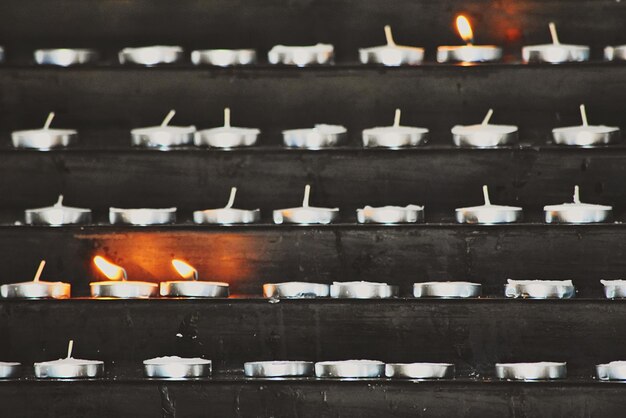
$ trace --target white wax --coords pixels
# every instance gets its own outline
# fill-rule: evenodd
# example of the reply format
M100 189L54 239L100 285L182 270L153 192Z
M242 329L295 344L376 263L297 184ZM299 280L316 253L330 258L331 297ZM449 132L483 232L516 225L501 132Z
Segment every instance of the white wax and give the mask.
M522 47L522 55L524 60L528 61L532 58L531 55L540 54L540 59L547 62L556 63L571 61L582 61L587 59L589 50L588 46L575 45L571 44L552 44L545 44L528 46Z
M607 286L621 286L626 285L626 280L618 279L616 280L600 280L602 285Z
M496 213L500 211L520 211L523 209L520 207L509 206L503 205L498 205L486 204L488 205L483 205L471 207L457 208L455 212L473 212L475 211L488 212L490 211Z
M307 55L311 53L333 53L334 49L333 45L329 44L318 43L318 44L306 46L294 46L276 45L270 50L270 54L281 54L290 53L295 54L302 53L306 53Z
M451 132L455 135L470 135L474 136L478 135L485 136L486 139L492 136L498 138L502 135L517 132L518 128L517 126L509 125L481 124L476 124L474 125L457 125L452 128Z
M11 134L14 136L27 137L32 140L41 139L47 139L51 137L66 135L73 135L77 134L77 130L67 129L34 129L32 130L28 130L16 131Z
M318 362L315 364L320 365L348 365L352 364L361 365L384 365L385 363L380 361L372 360L346 360L342 361L330 361Z
M196 130L195 126L179 126L167 125L165 126L154 126L150 127L138 128L131 130L131 134L136 135L148 135L153 136L153 140L158 143L158 139L162 137L166 139L174 135L193 134Z
M64 358L56 360L43 362L39 363L35 363L35 365L46 366L69 365L96 365L103 364L103 361L91 360L87 360L71 358Z
M121 56L132 55L132 61L146 65L153 65L165 62L166 63L174 62L178 54L183 54L183 49L179 46L167 46L155 45L157 46L152 46L129 48L125 48L120 51L120 60L122 60Z
M444 281L442 282L420 282L414 283L414 287L416 285L422 286L439 285L464 285L477 286L481 286L480 284L471 282L459 281Z
M4 362L0 361L0 367L4 367L3 366L7 367L16 366L20 366L20 363L16 362Z
M400 135L423 134L430 132L428 129L419 127L399 126L388 126L386 127L376 127L363 130L363 135L382 136L391 135Z
M408 211L423 210L424 208L423 206L413 205L408 205L404 207L400 206L395 206L387 205L389 206L375 207L370 206L366 206L362 209L368 216L373 212L377 212L378 214L382 214L388 211L392 213L398 211Z
M368 55L376 55L380 63L387 66L399 66L405 62L414 64L422 62L424 52L424 48L393 45L385 45L368 48L359 49L361 63L368 63L369 59Z
M544 206L544 210L549 212L558 211L585 210L612 210L612 206L608 206L595 204L581 203L565 203L557 205L550 205Z
M156 365L179 364L187 365L204 364L211 364L213 361L200 358L183 358L176 356L166 356L145 360L143 365Z
M501 48L494 45L463 45L459 46L441 46L437 48L437 61L440 62L454 61L467 62L493 61L501 58L502 54Z
M537 362L515 363L496 363L496 366L506 366L527 367L536 367L559 366L563 366L567 364L564 362L548 362L544 361L542 362Z
M507 279L507 283L510 285L522 285L522 286L538 284L538 285L557 286L573 286L572 280L517 280Z
M322 222L326 223L331 222L334 215L339 212L339 208L328 208L307 206L305 207L298 207L275 210L273 213L273 218L275 223L281 223L286 220L292 222L305 224L312 223L318 223Z
M574 126L556 128L552 131L554 136L559 136L562 138L567 138L574 141L577 145L590 145L598 141L598 135L607 134L620 131L618 127L607 126L603 125L580 125Z
M333 285L340 286L350 286L359 285L372 286L388 286L388 284L387 283L377 282L357 281L354 281L350 282L333 282Z
M331 59L334 52L334 48L333 45L327 44L318 44L310 46L294 46L276 45L268 52L268 59L271 64L278 64L279 62L283 62L300 66L315 63L322 64L326 63ZM282 54L285 58L281 57Z

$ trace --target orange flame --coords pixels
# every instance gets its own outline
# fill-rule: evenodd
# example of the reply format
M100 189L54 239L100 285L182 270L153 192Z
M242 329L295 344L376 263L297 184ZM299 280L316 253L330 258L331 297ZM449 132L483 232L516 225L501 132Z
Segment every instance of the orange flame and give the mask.
M458 15L456 19L456 25L460 36L465 42L469 44L473 43L473 39L474 37L472 28L470 23L468 19L463 15Z
M126 274L124 269L118 265L114 264L107 260L103 257L99 256L95 256L93 260L98 269L110 280L121 280L125 279Z
M197 277L197 270L187 263L181 260L177 259L173 259L171 262L173 266L180 276L181 276L185 279L191 279Z

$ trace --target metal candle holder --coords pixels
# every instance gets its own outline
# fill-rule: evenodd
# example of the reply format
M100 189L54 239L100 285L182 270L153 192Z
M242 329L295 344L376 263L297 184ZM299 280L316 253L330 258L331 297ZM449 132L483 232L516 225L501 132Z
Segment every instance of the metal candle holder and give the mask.
M604 293L606 298L610 299L621 298L626 298L626 280L600 280L604 288Z
M416 205L409 205L404 207L396 206L390 206L376 207L366 206L363 208L357 209L357 221L360 223L396 224L405 223L413 223L424 222L424 207Z
M553 129L552 134L555 143L561 145L579 146L583 147L613 144L620 141L620 129L617 127L613 127L601 125L588 125L585 105L580 105L580 112L582 121L582 125L578 126L562 127Z
M475 298L481 296L481 284L468 282L456 281L458 282L432 282L414 283L413 288L413 293L414 297L419 298L433 297L438 298Z
M180 62L183 58L184 52L182 47L178 46L164 46L156 45L158 46L135 47L125 48L118 53L118 56L120 64L134 64L148 66L152 66L162 64L170 64Z
M459 147L467 147L488 148L515 144L518 139L518 127L511 125L502 125L488 124L493 114L493 109L489 109L481 124L469 125L465 126L459 125L454 126L451 130L454 144Z
M386 45L368 48L359 49L359 55L361 63L366 64L381 64L387 66L418 65L422 63L424 56L424 48L397 45L394 40L390 25L386 25L384 28L386 40Z
M604 364L597 364L596 369L597 376L599 380L626 380L626 361L614 361Z
M47 282L39 280L46 263L43 259L39 265L38 269L32 281L12 284L5 284L0 286L0 297L10 299L65 299L70 298L71 290L71 286L69 283L57 282Z
M227 298L229 295L229 284L224 282L198 281L198 271L188 264L180 260L173 259L172 264L179 274L186 280L160 282L160 292L161 296L170 297L214 298Z
M142 226L167 224L176 222L176 207L166 208L146 208L124 209L111 207L109 210L109 220L111 224L118 224L137 225Z
M226 149L251 146L256 143L260 130L252 128L231 127L231 113L229 108L224 108L224 126L220 127L201 130L196 133L194 141L196 146L206 146Z
M516 380L544 380L563 379L567 377L566 362L537 362L535 363L496 363L496 375L499 379Z
M193 215L195 224L219 224L223 225L240 224L248 224L258 222L260 219L260 209L248 210L233 208L234 203L237 191L237 187L232 187L229 199L227 204L224 208L201 210L203 211L194 211Z
M315 363L315 375L320 378L379 378L385 376L385 363L380 361L368 360L347 360L345 361L333 361L319 362Z
M571 280L514 280L508 279L505 288L505 297L510 298L550 299L562 299L573 298L575 295L575 288Z
M573 223L577 224L592 223L597 223L604 222L610 219L612 215L612 207L608 206L593 204L581 203L579 195L579 188L576 184L574 191L573 203L566 203L558 205L549 205L544 207L545 219L546 223Z
M244 372L247 377L265 378L288 377L306 377L314 375L314 363L307 361L256 361L254 362L248 362L244 363Z
M57 202L53 206L33 209L29 209L25 210L25 223L33 225L46 225L55 226L77 224L86 224L91 223L91 209L63 206L63 195L59 195Z
M77 130L65 129L51 129L50 126L55 116L55 112L50 112L42 129L25 130L21 131L16 131L11 134L13 146L17 148L29 148L43 150L48 150L53 148L66 147L74 144L78 138Z
M251 49L206 49L204 50L194 50L191 54L191 60L194 65L209 65L223 67L246 65L252 65L257 63L257 55L255 50Z
M550 21L549 27L552 40L552 44L547 44L528 46L522 47L522 57L525 62L542 62L551 63L578 62L587 61L589 58L590 48L586 46L566 44L561 44L559 40L555 24Z
M97 62L100 57L99 53L94 49L76 48L57 48L55 49L39 49L34 52L34 58L36 63L40 65L51 65L65 67L79 65L91 64Z
M478 224L493 224L512 223L521 221L523 215L523 211L521 207L506 206L500 205L492 205L489 196L488 187L483 184L483 195L485 204L480 206L460 208L455 209L456 219L458 223Z
M21 364L17 362L0 362L0 379L9 379L18 377L20 373Z
M331 298L362 299L383 299L397 297L399 292L398 286L390 285L386 283L382 283L359 281L353 282L334 282L330 288L330 294Z
M95 256L93 261L98 267L107 277L109 281L94 282L90 283L91 296L95 298L141 299L156 297L158 293L158 286L156 283L137 281L128 281L127 273L125 269L110 262L99 256ZM111 270L111 274L107 272L107 268Z
M270 64L277 64L292 65L302 67L312 65L317 65L332 64L334 57L334 49L333 45L320 43L310 46L294 46L276 45L268 52L268 60Z
M306 185L303 202L301 207L273 210L273 217L274 223L279 224L287 223L302 224L306 225L311 224L328 224L334 221L338 216L339 212L339 208L326 208L309 206L310 192L310 185Z
M173 147L184 146L193 144L195 134L196 130L195 126L168 126L169 123L176 113L176 110L171 110L163 120L160 126L155 126L135 129L131 130L131 144L134 146L162 148L166 149Z
M347 134L347 130L345 127L338 125L317 124L312 128L286 130L282 132L283 136L283 142L285 146L294 148L315 149L327 148L336 146L345 141Z
M385 367L385 375L389 378L414 379L449 379L454 378L455 370L455 365L448 363L388 363Z
M395 110L394 125L385 127L376 127L363 130L362 135L362 139L364 147L374 147L391 148L393 149L407 147L414 147L426 142L429 132L426 128L404 126L400 126L401 112L400 108Z
M282 283L269 283L263 284L263 289L264 297L269 298L295 298L293 299L309 298L328 297L330 294L330 285L318 283L300 282L286 282Z
M496 61L501 59L502 55L502 49L493 45L474 45L474 38L472 29L470 24L465 16L459 15L456 19L456 23L457 29L461 37L466 43L466 45L460 46L440 46L437 50L437 60L439 63L454 62L459 62L470 63Z
M164 356L143 361L145 376L151 378L176 379L183 379L207 377L211 375L212 369L212 361L200 358L183 358L176 356Z
M101 377L104 372L104 364L102 361L74 359L72 356L73 344L73 340L70 340L68 347L67 357L63 359L38 363L34 363L34 373L37 378L66 379L91 378Z

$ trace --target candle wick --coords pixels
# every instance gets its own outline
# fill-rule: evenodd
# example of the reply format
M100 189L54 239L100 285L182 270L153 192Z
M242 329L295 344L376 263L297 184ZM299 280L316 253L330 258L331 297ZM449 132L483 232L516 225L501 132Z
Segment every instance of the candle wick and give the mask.
M230 108L226 107L225 109L224 107L224 127L231 127L231 115Z
M485 206L491 206L491 204L487 185L483 185L483 194L484 198Z
M41 260L37 271L33 279L34 282L38 282L45 266L46 262L45 260Z
M195 269L193 269L193 279L194 281L198 281L198 271Z
M229 199L227 205L224 207L228 209L230 208L234 205L235 197L236 197L237 189L236 187L232 187L230 193Z
M170 110L169 112L163 120L161 124L161 127L163 127L167 126L172 119L176 113L176 111L174 110Z
M55 116L55 114L54 112L50 112L44 124L43 130L48 130Z
M390 25L386 25L384 28L385 35L387 44L389 46L396 46L396 44L393 38L392 31Z
M581 103L580 107L580 111L582 122L584 127L588 126L588 122L585 105Z
M309 207L310 191L310 185L306 184L305 189L303 201L302 206L305 207Z
M124 268L120 267L122 274L122 281L127 281L128 277L126 270Z
M549 28L552 40L552 43L555 45L559 45L560 43L558 36L557 29L556 31L556 26L554 22L550 22L549 24Z
M401 108L400 110L399 108L395 110L394 123L393 127L398 127L400 126L401 114Z
M489 122L493 114L493 109L489 109L481 124L482 125L484 126L489 124Z
M59 207L63 205L63 201L64 197L62 194L60 194L57 201L54 206Z
M580 198L579 191L579 187L580 186L576 185L574 190L574 194L573 199L575 204L579 204L581 203Z
M73 340L69 340L67 352L67 357L65 358L71 358L73 349L74 342Z

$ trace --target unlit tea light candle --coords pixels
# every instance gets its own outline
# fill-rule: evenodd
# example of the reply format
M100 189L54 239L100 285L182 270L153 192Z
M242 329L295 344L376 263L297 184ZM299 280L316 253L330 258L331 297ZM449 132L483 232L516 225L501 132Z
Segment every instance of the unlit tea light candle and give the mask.
M128 64L126 63L150 66L161 64L170 64L178 62L182 60L184 51L181 46L165 46L157 45L155 46L137 47L125 48L119 52L118 57L121 64Z
M362 139L364 147L370 147L397 148L417 146L425 142L428 136L429 130L425 128L405 126L400 126L401 113L401 109L396 109L395 112L394 122L392 126L378 127L363 130L362 135Z
M46 263L46 261L42 260L32 281L12 284L7 284L0 286L0 294L3 298L16 299L66 299L70 297L71 287L70 283L39 281Z
M294 148L313 149L319 149L337 146L344 141L347 135L347 130L344 126L323 124L316 124L313 128L293 129L283 131L283 142L285 146Z
M441 63L450 62L462 62L469 63L495 61L499 60L502 56L502 49L493 45L474 45L474 37L472 28L467 18L460 14L456 19L456 24L459 34L466 44L461 46L440 46L437 50L437 61Z
M268 60L270 64L275 64L294 65L299 67L303 67L309 65L316 65L329 64L333 62L334 54L334 49L333 45L320 43L310 46L294 46L276 45L268 52Z
M260 210L258 209L251 210L237 209L233 207L237 191L237 187L232 187L228 202L225 207L216 209L210 209L199 211L195 211L193 215L195 224L220 224L224 225L241 224L248 224L260 221Z
M25 223L33 225L45 225L56 226L76 224L87 224L91 222L91 210L86 208L81 208L65 206L63 204L63 195L59 195L57 202L53 206L33 209L29 209L25 210Z
M559 145L584 146L609 145L620 141L620 128L601 125L589 125L587 117L585 105L581 103L580 110L582 125L556 128L552 132L554 142Z
M191 54L191 60L194 65L210 65L224 67L243 65L251 65L256 63L257 57L256 51L252 49L206 49L204 50L194 50Z
M391 27L387 24L384 28L387 45L361 49L359 51L359 55L361 63L366 64L382 64L386 66L417 65L422 63L424 55L424 48L397 45L393 38Z
M377 207L367 206L357 209L357 221L360 223L396 224L405 223L415 223L424 221L424 207L417 205L409 205L404 207L398 206L387 206Z
M104 371L104 362L95 360L88 360L76 359L72 357L73 345L73 340L70 340L68 346L67 357L62 359L38 363L34 363L34 370L36 378L66 379L87 378L92 378L101 377Z
M200 358L183 358L176 356L165 356L146 360L143 362L145 375L151 378L183 379L192 378L207 377L211 375L212 369L212 361Z
M590 49L588 46L565 44L560 43L555 24L550 21L549 28L552 40L552 44L547 44L528 46L522 47L522 56L524 61L529 62L543 62L552 63L575 62L588 61Z
M168 281L160 282L160 295L168 297L216 298L227 298L229 295L229 283L199 280L198 270L182 260L172 259L172 265L179 275L186 280Z
M112 263L100 256L96 256L93 260L97 268L109 279L108 281L94 282L90 283L91 295L97 298L110 298L131 299L156 297L158 292L158 285L155 283L139 281L129 281L127 274L125 269Z
M509 298L553 299L560 299L571 298L575 296L575 288L571 280L514 280L508 279L505 288L505 296Z
M149 225L161 225L176 222L176 207L166 208L117 208L111 207L109 210L109 220L111 224L120 224L146 226Z
M330 293L330 285L321 283L301 282L286 282L282 283L267 283L263 284L263 291L264 297L277 299L284 298L302 299L309 298L328 297Z
M456 219L458 223L479 224L493 224L512 223L520 221L523 215L523 211L521 207L497 205L492 204L489 196L488 187L484 184L483 189L484 205L471 207L459 208L456 209Z
M32 148L42 150L47 150L53 148L66 147L75 143L78 137L77 131L72 129L56 129L50 128L52 122L55 116L55 112L50 112L42 129L25 130L21 131L16 131L11 134L13 146L17 148Z
M398 286L375 282L357 281L351 282L334 282L330 287L330 294L331 298L346 299L382 299L396 297L398 296L399 290Z
M470 125L464 126L460 125L454 126L451 130L453 137L454 145L461 147L476 147L483 148L494 147L513 144L518 140L518 127L511 125L498 125L489 123L493 114L493 109L489 109L481 124Z
M573 203L565 203L557 205L549 205L544 207L545 219L546 223L575 223L577 224L606 222L612 215L612 207L603 205L582 203L580 200L579 187L575 186L574 190Z
M36 63L40 65L52 65L64 67L89 64L97 62L99 59L99 54L96 50L81 48L57 48L53 49L39 49L34 52L34 58Z
M281 209L273 211L273 219L276 224L290 223L307 225L308 224L328 224L334 221L338 216L339 212L339 208L334 208L314 207L309 205L311 186L306 184L302 206L293 208Z
M6 362L0 361L0 379L5 379L16 378L19 374L21 366L20 362Z
M626 298L626 280L601 280L601 284L603 285L605 297L610 299L617 298Z
M618 380L622 381L626 380L626 361L614 361L604 364L598 364L596 367L597 376L599 380Z
M251 146L256 143L260 130L253 128L244 128L231 126L231 113L230 108L224 108L224 125L220 127L201 130L196 133L194 141L196 146L206 146L226 149Z
M132 145L136 146L166 148L189 145L193 144L194 136L196 130L195 126L172 126L168 124L176 114L175 110L171 110L162 121L162 125L135 129L131 130Z
M496 369L496 376L501 379L514 380L540 380L563 379L567 377L566 362L537 362L535 363L497 363L495 367Z

